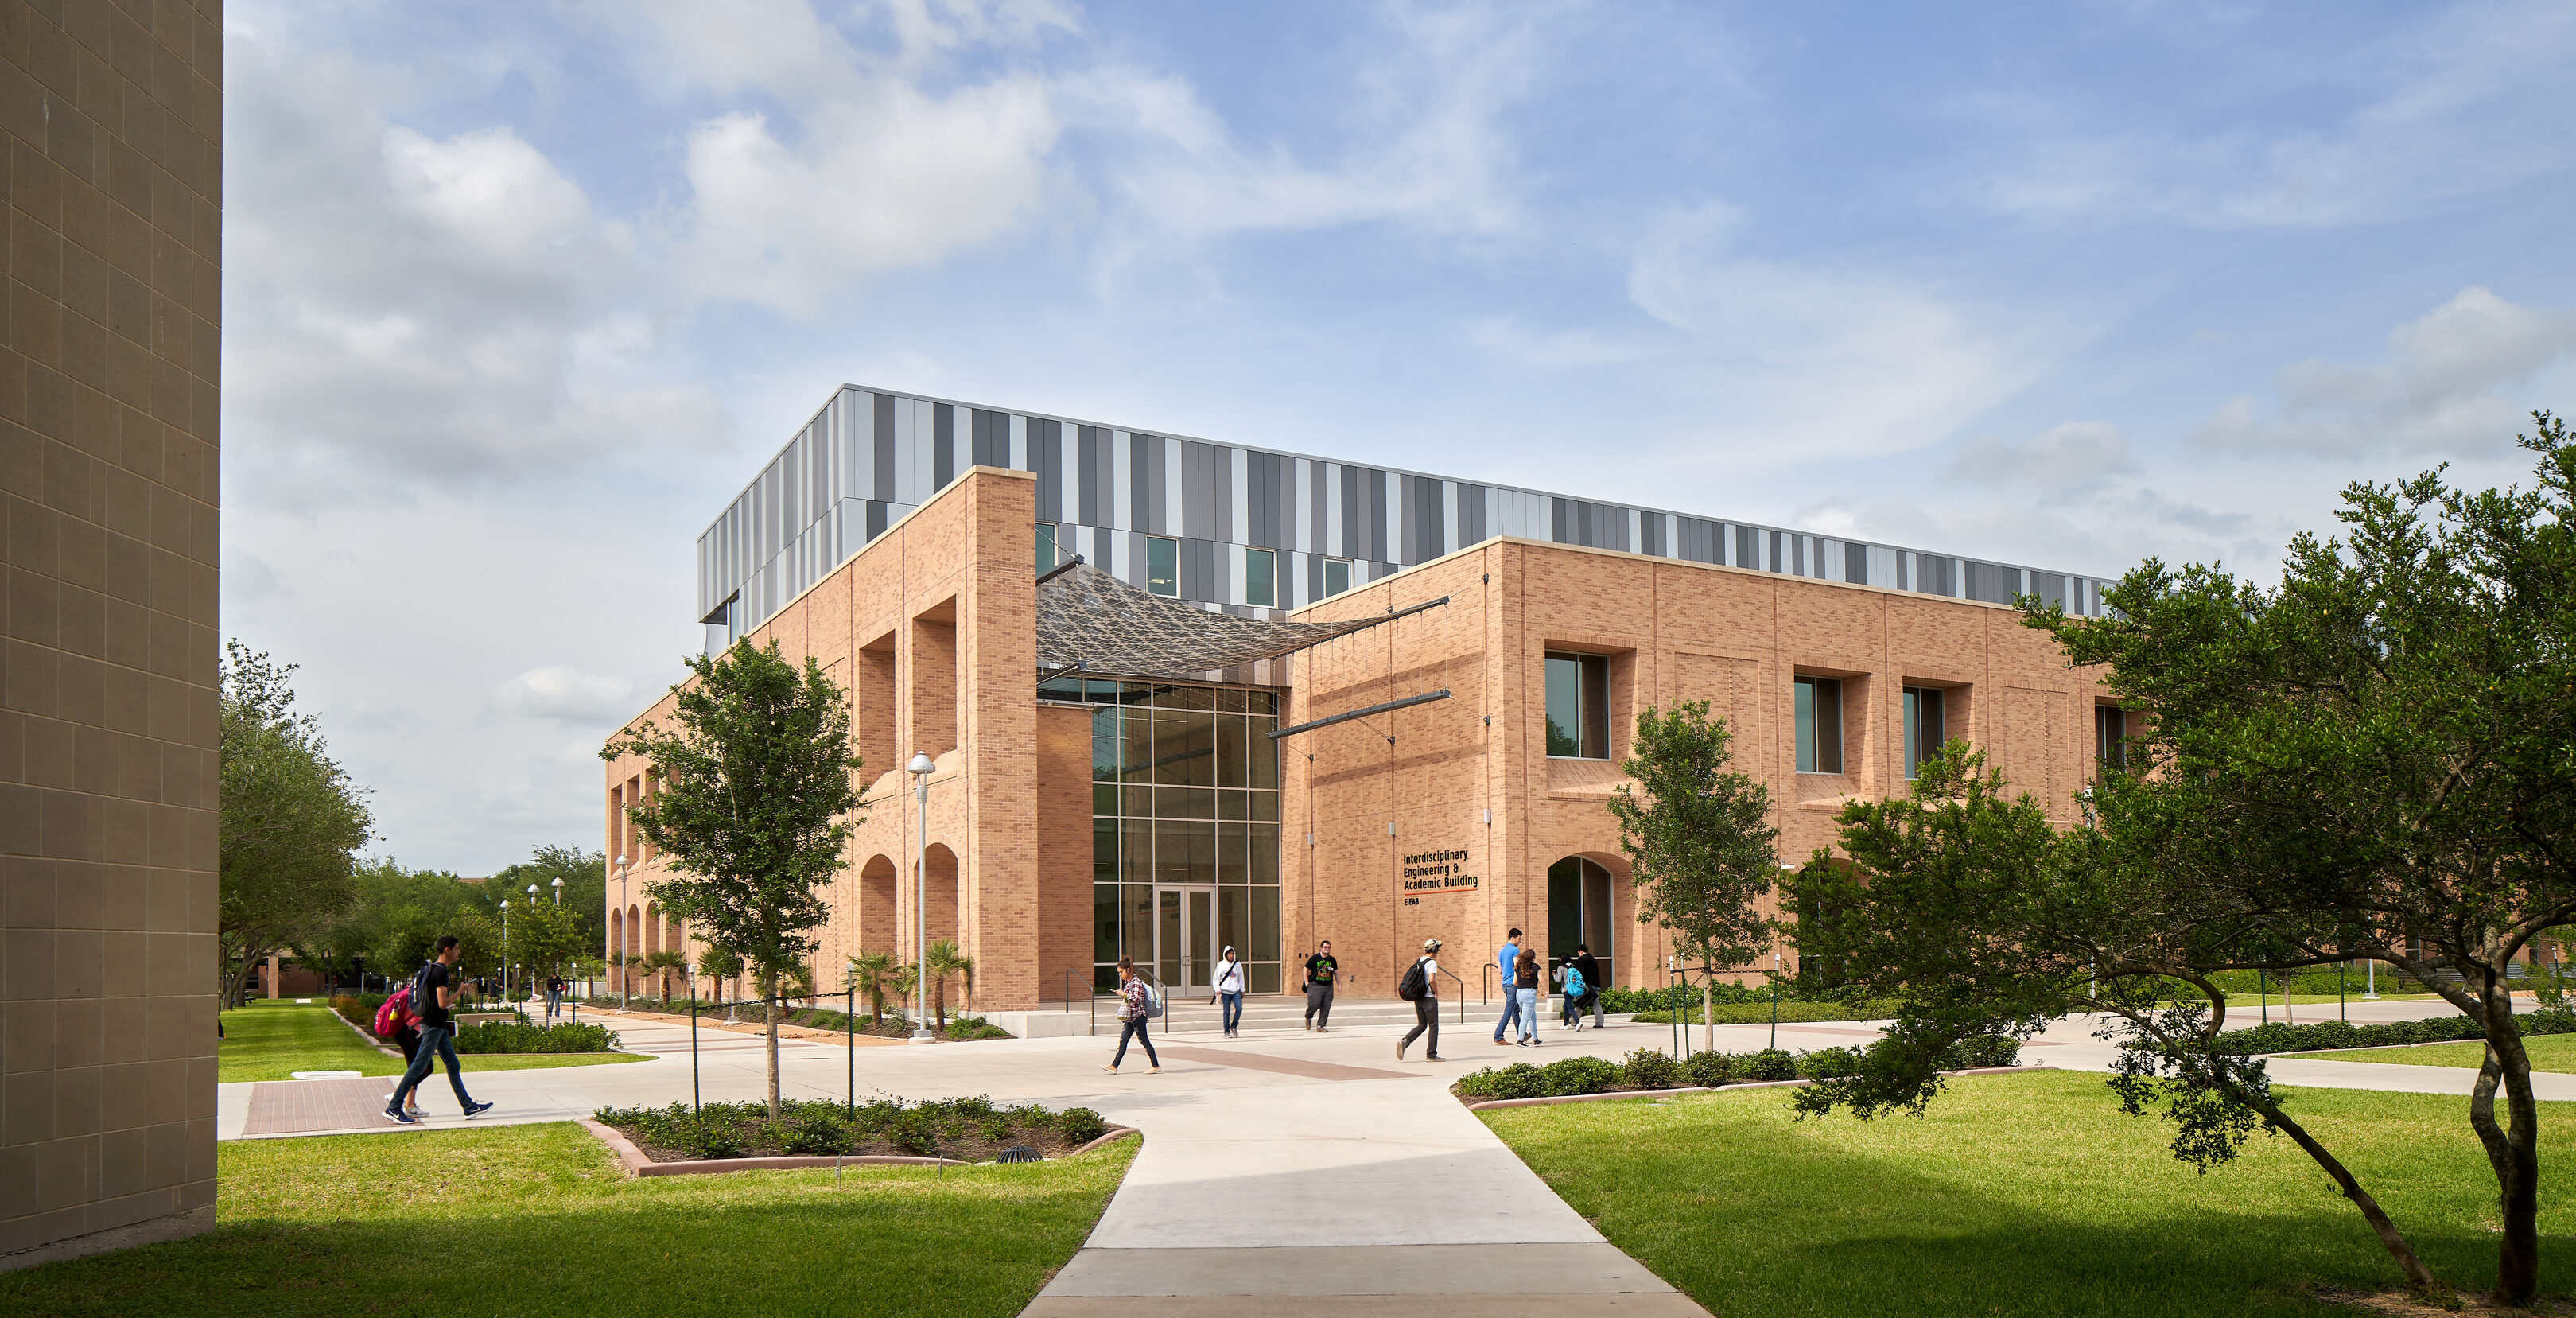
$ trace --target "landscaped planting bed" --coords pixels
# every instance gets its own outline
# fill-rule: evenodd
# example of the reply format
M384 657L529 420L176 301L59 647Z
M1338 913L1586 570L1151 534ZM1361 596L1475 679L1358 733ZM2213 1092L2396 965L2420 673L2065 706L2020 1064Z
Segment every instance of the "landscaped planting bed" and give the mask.
M1567 1057L1542 1066L1524 1062L1467 1073L1452 1086L1452 1092L1466 1102L1695 1088L1825 1078L1849 1074L1857 1069L1861 1054L1853 1048L1830 1048L1798 1053L1773 1048L1738 1055L1704 1050L1679 1060L1653 1048L1639 1048L1621 1062L1586 1056ZM2017 1062L2018 1042L2010 1037L1985 1037L1955 1045L1951 1070L2014 1066Z
M2308 1024L2275 1023L2222 1033L2218 1040L2228 1051L2248 1055L2330 1050L2483 1039L2481 1028L2466 1016L2454 1015L2411 1021L2359 1025L2339 1020ZM2521 1034L2526 1037L2576 1033L2576 1010L2561 1006L2540 1008L2515 1017Z
M1111 1127L1090 1108L1054 1110L1035 1104L1001 1106L981 1097L913 1102L883 1096L853 1108L829 1101L783 1102L779 1121L771 1122L765 1102L711 1103L693 1111L686 1103L663 1108L601 1108L594 1118L624 1135L654 1162L763 1157L877 1155L945 1158L963 1162L990 1161L1006 1149L1024 1145L1049 1158L1062 1156L1102 1136Z

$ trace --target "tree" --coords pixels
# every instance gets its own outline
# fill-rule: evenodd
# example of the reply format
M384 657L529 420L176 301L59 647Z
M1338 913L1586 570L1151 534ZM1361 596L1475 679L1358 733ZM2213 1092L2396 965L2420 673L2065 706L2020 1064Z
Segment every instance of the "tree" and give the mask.
M896 979L897 966L890 953L880 951L853 956L849 960L848 983L858 991L866 995L871 1005L873 1024L882 1026L885 1003Z
M589 948L589 941L575 912L568 907L559 907L544 899L523 908L514 904L508 930L510 946L506 960L535 974L556 972Z
M315 718L293 712L292 665L279 664L234 640L227 642L219 695L219 872L218 929L227 998L238 998L258 960L319 930L346 908L354 896L354 854L370 835L371 819L364 794L329 755Z
M933 989L938 1031L945 1033L947 1026L945 1011L945 991L950 976L960 976L964 978L970 1004L974 963L972 958L964 955L955 942L948 940L935 940L928 945L924 959Z
M763 998L774 996L781 973L810 955L829 910L819 889L839 871L858 800L854 781L862 762L850 747L848 702L809 656L800 670L783 659L775 640L764 650L744 640L720 657L690 657L692 679L675 686L677 729L665 730L650 722L613 740L602 757L638 756L651 764L663 787L628 812L645 840L671 858L671 876L647 884L650 895L684 920L707 946L732 949L750 965ZM774 1011L766 1030L769 1107L774 1120L780 1111L777 1027Z
M1661 711L1649 708L1638 716L1632 755L1620 768L1639 790L1620 784L1608 806L1621 828L1621 848L1631 860L1641 922L1661 922L1684 957L1698 960L1710 971L1750 963L1768 943L1775 925L1755 910L1755 902L1768 893L1777 870L1777 829L1768 823L1768 788L1729 768L1731 735L1722 720L1709 720L1707 701ZM1704 999L1713 1014L1713 982L1704 980ZM1711 1019L1708 1047L1715 1048Z
M2419 1290L2439 1285L2387 1214L2272 1090L2262 1064L2219 1041L2230 1004L2213 971L2285 971L2362 956L2394 962L2478 1023L2487 1051L2467 1112L2496 1180L2501 1223L2495 1302L2520 1307L2537 1287L2536 1108L2506 975L2535 936L2576 913L2576 452L2559 421L2540 416L2538 489L2468 494L2443 486L2438 470L2395 487L2348 486L2342 540L2295 539L2279 587L2266 591L2209 567L2143 564L2107 596L2105 618L2070 618L2026 600L2030 624L2054 632L2074 664L2106 666L2111 690L2152 717L2088 795L2086 825L2050 845L2036 804L2003 802L2000 779L1980 778L1956 746L1910 801L1847 806L1842 837L1859 870L1839 932L1826 934L1875 990L1905 995L1904 1017L1861 1073L1799 1097L1805 1110L1918 1108L1938 1087L1934 1061L1946 1041L1983 1028L2023 1032L2070 1009L2108 1012L2127 1047L2114 1086L2133 1113L2162 1100L2177 1126L2174 1153L2205 1170L2225 1162L2257 1127L2288 1135L2328 1172Z
M745 971L745 963L739 953L723 947L710 947L701 960L699 972L713 980L716 990L715 999L718 1004L723 1004L726 986Z
M607 901L607 869L604 855L574 846L539 845L530 859L499 870L484 886L496 897L521 898L531 883L539 889L534 901L542 905L554 905L554 879L563 879L560 908L573 919L584 948L604 946L603 915Z

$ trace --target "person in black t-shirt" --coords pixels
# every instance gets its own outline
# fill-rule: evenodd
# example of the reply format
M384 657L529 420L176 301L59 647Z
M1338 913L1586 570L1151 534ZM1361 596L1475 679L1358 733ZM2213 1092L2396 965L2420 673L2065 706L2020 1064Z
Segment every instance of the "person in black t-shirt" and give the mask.
M495 1105L473 1100L462 1082L460 1065L453 1043L453 1007L457 993L454 967L461 953L458 937L450 935L439 938L435 959L421 969L414 983L414 1009L418 1014L421 1040L404 1078L389 1100L383 1115L397 1124L417 1124L418 1118L406 1111L407 1100L428 1074L434 1062L443 1060L447 1074L464 1116L470 1119Z
M1319 942L1319 951L1305 961L1306 1029L1317 1032L1328 1032L1328 1023L1337 975L1337 963L1332 954L1330 941Z

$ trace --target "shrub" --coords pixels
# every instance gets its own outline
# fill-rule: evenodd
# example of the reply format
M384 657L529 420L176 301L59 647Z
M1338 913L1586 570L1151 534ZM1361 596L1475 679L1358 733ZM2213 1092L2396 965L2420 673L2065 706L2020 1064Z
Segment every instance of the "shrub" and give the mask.
M930 1113L917 1109L901 1109L883 1128L890 1142L907 1153L917 1156L935 1156L940 1135L939 1124Z
M1667 1054L1654 1049L1640 1047L1628 1055L1621 1069L1621 1078L1626 1085L1639 1089L1665 1089L1679 1087L1684 1079L1683 1067Z
M2302 1024L2279 1022L2221 1033L2217 1045L2227 1052L2248 1055L2344 1048L2392 1046L2432 1042L2480 1040L2484 1034L2466 1016L2447 1016L2414 1021L2357 1025L2339 1021ZM2576 1033L2576 1010L2562 1007L2544 1007L2516 1017L2519 1030L2525 1037Z
M525 1021L495 1021L460 1028L453 1043L460 1054L595 1053L613 1051L619 1039L616 1033L603 1026L592 1024L561 1024L548 1029Z
M1692 1054L1680 1065L1693 1085L1712 1088L1726 1085L1737 1077L1738 1060L1725 1052L1701 1051Z
M1608 1091L1619 1082L1620 1068L1609 1060L1587 1056L1576 1056L1562 1059L1539 1068L1541 1079L1541 1094L1545 1096L1578 1095Z
M733 1122L727 1120L703 1118L687 1121L677 1132L679 1148L699 1159L729 1158L741 1155L743 1143Z
M818 1156L849 1154L855 1146L854 1134L844 1120L825 1105L807 1104L776 1133L777 1141L784 1152L791 1155Z
M1797 1058L1794 1064L1796 1077L1806 1079L1827 1079L1855 1074L1860 1070L1861 1054L1851 1047L1833 1047L1808 1052Z
M1744 1079L1750 1081L1783 1081L1797 1078L1797 1061L1791 1053L1777 1048L1767 1048L1739 1058L1738 1074Z
M1540 1068L1526 1061L1501 1068L1488 1067L1467 1074L1458 1081L1456 1087L1459 1093L1472 1097L1491 1099L1509 1099L1539 1097L1544 1092Z
M988 1096L976 1095L948 1100L944 1105L948 1112L971 1121L981 1121L994 1115L996 1108Z
M1084 1107L1065 1109L1054 1117L1055 1128L1066 1141L1076 1146L1088 1143L1107 1133L1109 1125L1095 1110Z
M1943 1069L1954 1070L1987 1067L2005 1067L2017 1065L2019 1041L2008 1035L1977 1035L1959 1041L1943 1056Z

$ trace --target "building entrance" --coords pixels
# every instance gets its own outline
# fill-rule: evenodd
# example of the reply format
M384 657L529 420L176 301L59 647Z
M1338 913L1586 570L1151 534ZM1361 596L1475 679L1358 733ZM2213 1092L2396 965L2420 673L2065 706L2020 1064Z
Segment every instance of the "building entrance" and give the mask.
M1214 965L1218 954L1216 919L1217 891L1213 886L1162 887L1156 889L1156 970L1167 992L1212 990Z

